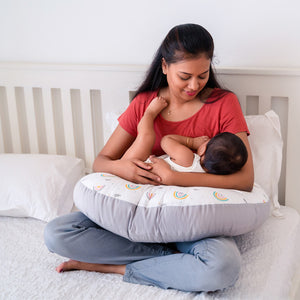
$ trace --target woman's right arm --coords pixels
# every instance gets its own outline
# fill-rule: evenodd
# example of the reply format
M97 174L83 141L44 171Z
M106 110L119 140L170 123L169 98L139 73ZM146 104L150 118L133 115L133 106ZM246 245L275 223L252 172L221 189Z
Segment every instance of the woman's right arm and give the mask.
M113 174L132 182L143 184L159 184L160 178L149 171L152 169L151 165L137 159L123 160L121 159L123 155L126 151L131 145L136 138L125 131L119 124L103 148L96 158L93 164L93 172L105 172Z

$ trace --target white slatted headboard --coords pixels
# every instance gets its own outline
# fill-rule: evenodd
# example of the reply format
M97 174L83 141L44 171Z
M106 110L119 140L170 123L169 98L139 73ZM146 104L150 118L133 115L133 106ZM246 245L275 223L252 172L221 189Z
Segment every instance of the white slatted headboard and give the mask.
M122 66L93 66L18 64L1 63L0 68L0 112L2 129L0 136L1 152L65 154L82 158L86 161L86 167L91 168L94 159L108 137L109 128L104 117L108 112L121 112L128 106L131 91L135 90L144 73L145 67L141 66L132 67Z
M143 78L147 66L107 65L60 65L0 63L0 153L36 153L65 154L85 159L87 169L91 169L94 158L110 135L111 129L105 117L111 112L120 113L126 108L134 92ZM297 172L300 168L300 161L299 157L300 141L298 130L300 126L300 70L284 70L232 69L217 69L219 78L225 87L235 92L238 96L245 115L256 114L263 114L272 108L280 116L283 138L285 143L283 164L279 195L280 203L295 207L300 213L300 202L297 198L299 181Z

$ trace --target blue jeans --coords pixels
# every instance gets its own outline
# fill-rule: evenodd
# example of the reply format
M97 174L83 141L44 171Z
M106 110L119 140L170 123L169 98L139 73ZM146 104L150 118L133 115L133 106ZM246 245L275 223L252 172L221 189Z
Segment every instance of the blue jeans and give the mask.
M80 212L76 212L55 219L47 224L44 234L46 245L50 251L71 259L89 263L110 264L126 264L126 271L123 277L124 281L133 283L158 286L164 289L172 288L184 291L213 291L223 289L234 284L240 271L241 259L239 251L235 242L232 238L222 237L208 238L193 242L183 242L171 244L137 243L128 240L104 229L93 222Z

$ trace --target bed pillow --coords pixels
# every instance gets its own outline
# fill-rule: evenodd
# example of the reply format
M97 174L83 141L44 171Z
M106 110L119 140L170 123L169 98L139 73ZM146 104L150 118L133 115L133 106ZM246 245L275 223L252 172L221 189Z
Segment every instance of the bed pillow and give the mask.
M274 215L281 216L279 211L280 205L278 199L278 185L281 172L282 158L283 142L281 134L280 121L278 115L272 110L263 115L246 116L245 118L250 132L249 141L253 157L255 180L255 182L261 185L271 200Z
M159 186L135 184L113 175L106 173L93 173L82 178L77 184L74 190L74 202L79 209L92 220L103 228L136 242L176 242L197 240L210 236L218 236L222 235L231 236L243 234L253 230L260 226L270 215L270 200L263 190L256 184L252 192L244 192L235 190L199 187Z
M84 165L83 160L66 156L35 154L0 154L0 216L27 217L31 217L46 221L49 221L56 217L70 212L73 206L73 190L76 183L84 174Z

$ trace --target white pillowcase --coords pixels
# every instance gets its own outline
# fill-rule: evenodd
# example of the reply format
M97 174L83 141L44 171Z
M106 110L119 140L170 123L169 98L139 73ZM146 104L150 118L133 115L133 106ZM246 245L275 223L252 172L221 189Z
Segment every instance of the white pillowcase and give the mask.
M273 215L281 216L279 211L280 205L278 201L278 185L281 172L283 141L281 135L280 123L278 115L272 110L263 115L245 116L246 121L250 132L249 141L253 157L255 178L255 182L262 186L266 193L269 197L273 205Z
M0 215L4 216L23 217L31 217L46 221L49 221L56 217L70 212L73 206L73 190L76 183L84 174L84 165L83 160L76 158L66 156L39 154L0 154Z

